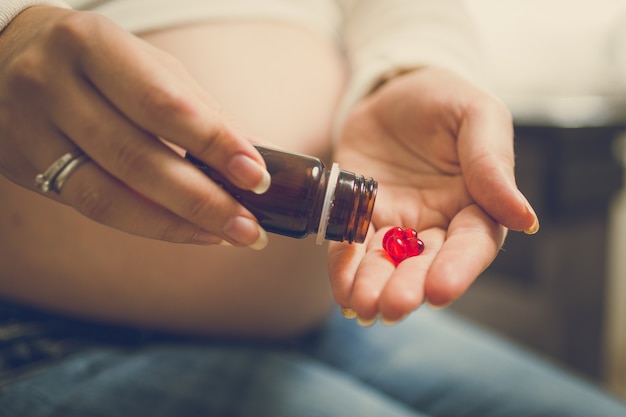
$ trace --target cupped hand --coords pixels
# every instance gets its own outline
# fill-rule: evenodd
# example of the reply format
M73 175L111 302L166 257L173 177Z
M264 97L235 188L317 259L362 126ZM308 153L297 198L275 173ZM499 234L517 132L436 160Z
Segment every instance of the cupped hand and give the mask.
M240 188L262 192L269 186L269 179L263 159L248 140L242 137L228 123L219 109L174 59L95 14L42 6L25 9L0 35L0 173L17 184L37 192L35 177L65 153L83 151L90 159L69 177L59 193L47 192L46 196L73 207L96 221L137 235L174 242L215 243L225 241L238 246L262 247L267 239L254 216L180 155L184 149L219 171Z
M501 247L508 229L537 232L538 223L535 213L515 184L514 171L513 133L510 113L499 101L462 78L441 69L423 68L392 79L358 104L347 120L336 149L335 159L346 169L371 176L380 183L369 234L363 246L332 242L329 248L329 271L335 299L351 314L355 314L364 325L379 317L389 322L400 320L426 301L435 306L443 306L462 295L483 270L493 261ZM395 226L415 228L426 249L421 255L408 258L396 265L382 249L382 238L386 231Z

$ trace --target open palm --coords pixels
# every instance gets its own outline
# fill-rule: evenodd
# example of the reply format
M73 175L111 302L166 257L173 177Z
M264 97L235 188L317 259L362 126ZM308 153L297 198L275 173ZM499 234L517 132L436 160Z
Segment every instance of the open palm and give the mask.
M370 232L364 245L331 244L329 250L329 270L335 296L341 305L354 311L365 324L381 316L388 321L399 320L426 300L435 305L445 305L460 296L496 256L504 240L507 229L534 231L537 226L535 214L515 185L512 124L509 113L501 103L464 80L443 70L421 69L393 79L361 102L348 118L334 157L345 169L372 175L380 184ZM382 235L393 226L415 228L426 245L424 253L395 265L382 250Z

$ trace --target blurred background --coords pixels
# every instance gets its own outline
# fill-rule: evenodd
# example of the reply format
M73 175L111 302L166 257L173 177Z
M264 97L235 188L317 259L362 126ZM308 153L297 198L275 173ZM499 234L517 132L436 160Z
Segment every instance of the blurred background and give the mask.
M500 256L469 293L451 307L469 317L499 331L559 364L608 388L626 398L626 194L623 189L626 133L626 0L466 0L477 22L480 35L483 39L492 88L509 106L515 119L516 135L517 173L519 185L536 209L541 221L541 230L535 237L511 232Z

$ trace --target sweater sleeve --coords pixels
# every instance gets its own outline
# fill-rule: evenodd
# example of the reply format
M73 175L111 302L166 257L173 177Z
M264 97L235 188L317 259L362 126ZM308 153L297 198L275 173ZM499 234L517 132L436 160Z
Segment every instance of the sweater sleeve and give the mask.
M335 135L339 133L348 114L354 105L377 85L400 72L424 66L436 66L449 69L481 85L482 62L480 57L477 34L462 0L344 0L342 4L344 8L344 47L350 70L350 80L344 97L340 105L334 131Z
M63 0L2 0L0 3L0 32L20 13L24 10L32 6L41 5L46 5L67 8L71 7Z

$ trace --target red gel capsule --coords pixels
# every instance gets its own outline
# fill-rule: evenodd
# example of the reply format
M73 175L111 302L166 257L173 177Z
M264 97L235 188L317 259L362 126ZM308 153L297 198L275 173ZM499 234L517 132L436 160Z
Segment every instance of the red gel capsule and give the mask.
M395 227L387 231L383 238L383 247L386 248L390 239L404 239L404 230L399 227Z
M410 257L420 255L424 250L425 246L422 240L416 237L416 238L406 241L407 257Z
M406 258L408 254L406 245L404 241L400 238L394 238L396 237L388 239L385 249L387 253L397 264Z
M403 229L399 227L394 227L386 232L383 238L383 248L395 263L399 263L408 257L416 256L420 254L424 251L425 246L422 240L418 238L417 232L413 229L409 228Z

